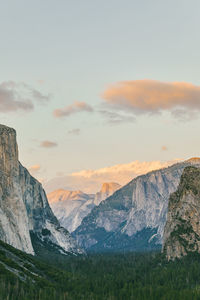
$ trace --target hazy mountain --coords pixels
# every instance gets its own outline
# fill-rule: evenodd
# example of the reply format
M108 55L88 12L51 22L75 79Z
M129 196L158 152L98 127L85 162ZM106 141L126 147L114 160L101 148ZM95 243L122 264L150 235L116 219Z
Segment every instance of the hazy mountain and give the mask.
M163 250L165 253L168 260L172 259L179 258L186 255L190 252L200 252L200 168L192 167L185 168L181 177L180 183L177 190L171 195L169 199L167 221L165 226L163 242Z
M96 207L85 217L80 225L73 234L76 238L79 244L86 249L93 251L145 250L146 249L160 248L162 243L164 227L166 222L167 211L169 195L176 190L182 173L184 168L189 165L200 165L200 158L196 158L165 168L147 173L146 175L139 176L117 191Z
M48 194L47 196L52 209L54 213L59 220L62 226L64 226L69 232L73 232L81 223L82 219L89 214L92 209L102 201L106 199L109 196L113 194L116 190L120 188L120 185L116 183L104 183L99 193L93 194L87 194L80 191L70 191L62 189L57 190Z
M60 224L54 215L48 203L46 195L40 183L30 175L28 171L22 166L18 160L18 149L16 139L16 133L14 129L1 125L0 126L0 171L1 175L0 180L0 239L9 244L25 252L33 254L34 252L34 244L32 245L31 237L38 240L46 247L50 247L63 253L68 252L80 252L74 240L70 235L67 230L60 226Z

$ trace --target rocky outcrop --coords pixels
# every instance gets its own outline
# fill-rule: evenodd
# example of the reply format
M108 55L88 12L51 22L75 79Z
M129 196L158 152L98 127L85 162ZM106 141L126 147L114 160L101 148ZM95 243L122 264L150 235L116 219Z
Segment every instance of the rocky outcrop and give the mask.
M180 163L178 163L170 167L154 171L138 177L134 179L125 186L118 190L111 196L94 208L83 220L81 224L73 234L81 246L90 251L106 251L139 250L148 250L162 247L164 227L166 222L169 195L177 189L184 167L191 165L200 165L200 159L196 158Z
M103 183L102 187L99 193L98 191L95 196L94 203L97 206L104 200L110 196L117 190L121 188L121 185L117 184L119 183L110 182L108 183Z
M81 223L84 217L88 215L92 209L109 196L113 194L113 192L120 188L120 185L116 183L104 183L99 193L93 194L87 194L80 191L70 191L62 189L57 190L48 194L47 196L51 207L54 213L60 222L62 226L66 228L69 232L73 232Z
M76 253L82 252L78 248L75 241L70 235L67 230L60 226L60 224L54 215L48 203L46 195L40 183L30 175L28 171L22 166L18 160L18 149L16 139L16 133L14 129L1 125L0 126L0 208L0 239L9 244L25 252L33 254L34 252L30 234L37 236L41 243L48 244L63 253L71 252Z
M163 251L165 254L168 260L179 258L186 255L190 252L200 252L200 169L192 166L184 169L177 191L172 194L169 199L167 221L165 226L164 235Z

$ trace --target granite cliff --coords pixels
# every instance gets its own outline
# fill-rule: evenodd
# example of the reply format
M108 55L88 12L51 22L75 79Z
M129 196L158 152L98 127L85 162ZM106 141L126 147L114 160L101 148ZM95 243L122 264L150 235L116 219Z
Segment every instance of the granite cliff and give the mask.
M195 158L184 162L178 163L172 166L158 170L153 171L134 179L125 186L118 190L111 196L102 202L96 207L85 217L80 225L73 234L77 240L80 246L90 251L141 251L161 248L163 241L163 234L166 221L169 195L176 190L180 180L183 171L186 166L195 165L200 166L200 158Z
M32 242L31 237L37 238L41 245L49 246L60 252L65 253L71 252L74 253L81 253L74 240L70 235L68 231L62 227L57 219L54 215L48 203L46 195L40 183L30 175L26 168L23 167L18 160L18 148L16 140L16 134L15 130L4 125L0 125L0 239L5 242L25 252L34 254L34 245Z
M164 231L163 246L163 252L165 253L168 260L173 260L176 258L180 258L186 255L190 252L200 252L200 169L192 166L185 168L181 177L180 183L176 191L171 195L169 199L167 220Z

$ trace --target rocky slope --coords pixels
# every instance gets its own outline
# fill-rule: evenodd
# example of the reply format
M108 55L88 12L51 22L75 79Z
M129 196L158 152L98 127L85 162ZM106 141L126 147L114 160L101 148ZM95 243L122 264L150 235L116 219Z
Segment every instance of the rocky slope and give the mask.
M168 203L169 195L176 190L179 183L182 172L185 167L191 165L196 165L200 166L200 159L196 158L180 163L174 165L170 167L150 172L145 175L137 177L125 186L118 190L113 195L102 202L96 207L85 217L80 225L73 234L81 246L91 251L110 251L133 250L140 250L160 248L163 240L163 234L166 221Z
M81 223L82 219L87 216L94 207L104 200L109 196L113 194L113 192L120 188L120 185L116 183L104 183L99 193L93 194L87 194L80 191L71 191L60 189L48 194L47 196L51 207L54 213L60 222L62 226L66 228L69 232L73 232Z
M179 258L185 255L189 252L200 252L200 169L195 167L186 167L183 172L177 191L172 194L169 199L167 221L165 226L164 235L163 242L164 240L163 248L163 252L165 253L168 260L172 259Z
M34 245L32 245L31 237L37 237L41 244L51 247L63 253L70 252L76 253L80 252L74 240L70 235L67 230L61 227L57 219L54 215L48 203L46 195L40 183L30 175L28 171L22 166L18 160L18 149L16 139L16 131L13 129L0 124L0 208L0 239L16 248L28 253L34 254Z

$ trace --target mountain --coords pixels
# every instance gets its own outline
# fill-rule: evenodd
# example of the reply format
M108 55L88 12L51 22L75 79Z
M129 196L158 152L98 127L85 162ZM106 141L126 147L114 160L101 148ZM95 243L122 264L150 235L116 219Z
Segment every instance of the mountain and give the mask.
M164 228L166 221L168 203L169 195L177 189L183 169L187 166L194 165L200 166L200 158L194 158L187 161L179 163L169 167L147 173L146 175L138 176L125 186L118 190L111 196L94 208L83 220L81 224L75 231L73 235L77 240L80 246L90 251L109 251L148 250L161 248L163 237Z
M80 191L71 191L60 189L59 189L47 195L49 202L50 205L54 213L57 217L62 225L64 227L70 232L74 231L81 223L82 219L88 214L95 205L94 204L94 195L89 195L84 193Z
M200 253L200 169L192 166L185 168L181 177L180 183L176 191L171 195L169 199L167 221L165 227L163 241L163 252L165 253L168 260L172 259L179 258L186 255L190 252L196 252Z
M31 254L34 254L34 241L36 240L45 247L49 247L57 251L64 253L72 252L77 253L81 252L67 230L60 226L60 224L50 208L45 192L39 182L29 174L26 168L24 168L18 160L18 148L16 140L16 134L15 130L4 125L0 125L0 202L0 239L18 249Z
M117 190L121 188L121 187L122 186L117 183L112 182L108 183L103 183L102 187L99 193L98 191L95 196L94 203L97 206L104 200L110 196Z
M99 193L93 194L87 194L80 191L70 191L62 189L57 190L52 192L47 195L51 208L63 227L65 227L69 232L73 232L81 223L82 219L87 216L94 207L104 200L109 196L115 191L120 188L120 185L116 183L104 183Z

